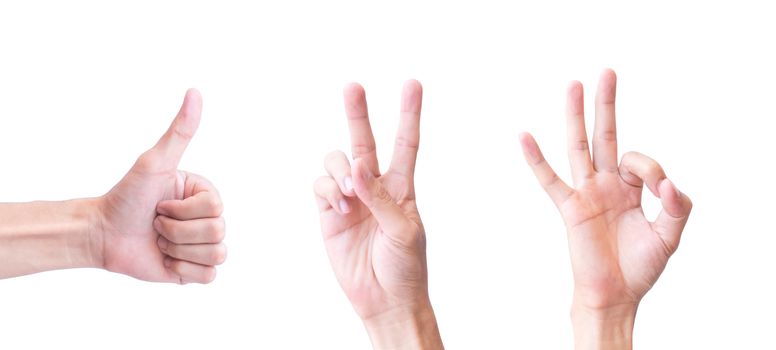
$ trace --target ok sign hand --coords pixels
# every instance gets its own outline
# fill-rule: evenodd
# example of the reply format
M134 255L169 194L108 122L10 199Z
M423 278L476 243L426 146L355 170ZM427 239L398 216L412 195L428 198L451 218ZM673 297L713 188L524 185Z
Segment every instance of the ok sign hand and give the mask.
M679 191L666 175L658 163L644 155L634 152L625 153L618 166L615 118L615 103L616 77L613 71L607 69L601 77L596 98L595 128L593 136L592 159L589 151L583 111L583 89L578 81L569 86L567 100L567 128L568 154L573 177L574 189L560 179L545 160L533 137L527 133L520 136L525 157L540 183L558 208L567 228L570 253L575 284L573 315L579 317L592 316L597 319L622 319L632 325L638 303L657 280L677 247L692 206L690 199ZM663 210L654 222L647 221L641 206L643 185L662 201Z

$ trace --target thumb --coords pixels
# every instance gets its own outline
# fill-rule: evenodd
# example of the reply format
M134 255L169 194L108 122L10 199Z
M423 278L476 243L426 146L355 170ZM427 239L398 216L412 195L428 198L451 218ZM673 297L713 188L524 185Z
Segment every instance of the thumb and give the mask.
M664 179L658 185L658 191L663 209L659 214L653 225L657 233L674 249L678 246L682 232L689 217L692 207L692 202L687 196L680 192L670 180Z
M410 221L388 192L383 185L374 175L362 158L356 158L353 163L351 169L353 180L353 184L354 190L357 196L368 208L386 234L395 237L399 237L409 230Z
M200 121L202 106L202 99L200 93L195 89L189 89L186 94L182 105L179 112L166 132L149 152L154 153L158 161L166 166L172 165L176 168L180 161L186 148L197 129Z

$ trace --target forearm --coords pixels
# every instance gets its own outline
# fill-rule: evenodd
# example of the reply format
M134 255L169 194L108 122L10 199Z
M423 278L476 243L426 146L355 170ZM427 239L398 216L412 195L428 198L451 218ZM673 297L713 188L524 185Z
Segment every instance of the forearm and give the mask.
M396 309L364 321L374 349L378 350L391 349L434 349L444 349L433 310L429 302L419 307Z
M609 308L605 310L595 310L574 304L572 307L571 315L575 339L575 350L628 350L632 349L632 336L637 305L626 305Z
M6 278L51 270L70 268L102 266L101 245L96 228L96 199L80 199L60 202L39 202L0 204L0 262L0 278Z

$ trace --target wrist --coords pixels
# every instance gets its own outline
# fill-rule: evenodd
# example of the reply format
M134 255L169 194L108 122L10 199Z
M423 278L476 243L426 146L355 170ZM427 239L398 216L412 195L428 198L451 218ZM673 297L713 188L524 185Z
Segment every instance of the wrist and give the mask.
M76 267L80 267L103 268L103 238L102 221L100 215L100 197L95 198L89 198L75 199L63 202L70 221L74 224L75 230L69 234L73 238L69 239L66 247L69 256L73 257L78 256L78 263Z
M95 198L86 198L67 201L66 205L70 208L69 212L72 220L79 226L78 233L79 238L73 242L69 249L74 251L78 251L82 258L81 267L100 268L104 268L103 249L103 234L101 212L101 197Z
M435 316L430 302L426 301L418 305L411 305L395 308L363 320L365 326L370 337L374 349L443 349L441 338Z
M632 336L638 303L629 303L597 308L593 308L574 302L571 311L571 316L575 339L575 349L580 350L603 350L607 349L618 350L627 350L632 349Z

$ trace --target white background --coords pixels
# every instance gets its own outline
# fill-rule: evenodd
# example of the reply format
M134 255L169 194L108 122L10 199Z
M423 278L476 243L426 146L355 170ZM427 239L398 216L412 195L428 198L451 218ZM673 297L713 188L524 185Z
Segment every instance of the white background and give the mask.
M218 186L226 203L230 256L214 284L178 286L146 283L97 270L58 271L0 281L0 349L366 349L370 341L331 273L320 235L311 182L322 173L325 153L349 147L340 89L349 81L360 81L366 88L381 159L387 165L397 122L400 90L405 78L418 78L425 86L421 149L416 183L421 213L427 229L431 295L446 346L451 349L570 349L573 341L568 314L572 287L564 228L554 208L524 164L516 136L521 131L533 131L551 164L568 179L563 111L564 91L568 80L582 80L590 102L600 69L612 66L619 74L618 104L620 151L638 150L659 160L675 183L694 200L695 207L680 248L640 307L635 333L637 349L775 349L776 307L773 164L776 75L773 10L740 0L724 7L713 1L684 4L678 1L557 3L551 0L532 5L515 2L309 1L267 1L261 2L135 1L119 5L101 1L25 1L0 4L0 201L56 200L102 195L122 176L140 153L153 144L175 115L186 88L199 87L206 102L202 124L180 167L206 176ZM656 215L659 203L645 192L647 212Z

